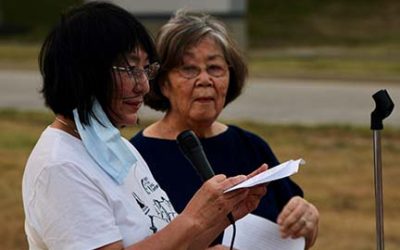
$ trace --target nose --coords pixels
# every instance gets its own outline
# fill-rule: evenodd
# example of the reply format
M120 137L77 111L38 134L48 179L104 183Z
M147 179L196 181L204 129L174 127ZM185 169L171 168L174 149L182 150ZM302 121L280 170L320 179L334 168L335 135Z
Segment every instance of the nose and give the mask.
M146 94L148 93L150 89L149 82L147 75L144 72L134 79L133 80L133 90L135 93Z
M212 76L208 74L209 73L205 70L201 70L201 71L197 78L196 85L197 86L201 86L205 87L212 86L213 84L212 80Z

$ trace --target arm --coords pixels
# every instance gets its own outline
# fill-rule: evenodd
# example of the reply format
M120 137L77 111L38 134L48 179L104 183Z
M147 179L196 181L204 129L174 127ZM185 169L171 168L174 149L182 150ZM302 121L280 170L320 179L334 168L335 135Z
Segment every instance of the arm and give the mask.
M44 230L41 236L47 246L51 249L69 248L80 249L86 248L109 249L123 249L122 238L118 228L115 224L115 219L113 213L101 192L92 183L87 181L87 177L73 165L67 164L65 165L51 168L50 171L42 171L36 187L36 198L30 209L31 213L35 215L35 219ZM126 249L205 249L220 232L229 224L225 216L247 198L248 191L244 190L223 194L224 190L246 179L245 175L227 178L223 175L218 175L206 182L196 193L186 207L184 211L165 227L154 234L140 239Z
M127 250L142 249L153 249L157 250L174 249L206 249L219 233L220 233L230 224L226 216L231 210L236 220L241 218L257 207L259 200L265 193L265 186L259 186L248 189L242 189L224 194L223 191L232 186L246 179L246 176L238 176L227 179L224 175L217 175L203 184L190 201L182 213L163 229L156 233L137 243L126 248ZM123 249L122 241L118 241L100 248L102 250L119 250ZM209 249L227 249L223 246L219 245ZM267 167L263 167L256 171L263 171Z
M241 207L241 203L246 202L246 206L249 201L246 200L249 191L244 189L224 194L223 191L232 186L246 179L246 176L238 176L227 179L224 175L218 175L205 182L203 185L195 194L186 207L183 212L164 228L158 232L148 237L141 241L126 248L127 250L142 249L163 249L205 249L212 241L225 227L229 225L226 215L237 207ZM123 249L122 242L118 241L108 245L103 246L97 249L107 250ZM240 212L246 211L242 208ZM254 196L250 198L254 201Z

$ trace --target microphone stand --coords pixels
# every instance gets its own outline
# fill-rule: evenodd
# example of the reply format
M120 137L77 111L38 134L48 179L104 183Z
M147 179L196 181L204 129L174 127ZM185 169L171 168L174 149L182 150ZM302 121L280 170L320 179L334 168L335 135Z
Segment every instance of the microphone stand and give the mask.
M374 163L374 173L375 195L376 228L377 242L377 250L384 250L384 231L383 208L383 200L382 177L382 169L381 146L381 137L380 132L383 128L382 120L390 115L394 107L394 104L386 90L380 90L372 96L374 100L376 105L375 109L371 114L371 130L373 130L373 141Z

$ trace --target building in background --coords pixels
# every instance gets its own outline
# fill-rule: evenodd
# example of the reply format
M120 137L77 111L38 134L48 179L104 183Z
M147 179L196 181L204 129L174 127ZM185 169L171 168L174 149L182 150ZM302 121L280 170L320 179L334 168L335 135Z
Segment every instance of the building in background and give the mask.
M247 0L108 0L111 2L124 8L136 16L139 20L143 22L150 31L155 36L160 26L162 26L172 15L177 9L184 8L190 11L198 11L207 13L215 16L226 24L233 37L234 37L244 51L247 47L247 26L246 22L247 4ZM86 0L89 1L96 1L94 0Z

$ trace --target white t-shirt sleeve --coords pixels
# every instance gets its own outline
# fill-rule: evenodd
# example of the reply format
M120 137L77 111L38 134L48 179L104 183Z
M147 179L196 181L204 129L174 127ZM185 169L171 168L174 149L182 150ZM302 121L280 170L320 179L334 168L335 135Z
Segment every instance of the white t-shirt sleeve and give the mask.
M90 180L79 168L72 164L68 163L49 167L43 169L36 180L35 186L35 192L30 203L30 211L35 214L30 217L36 219L31 223L36 224L36 230L40 231L46 245L51 249L92 249L100 247L122 239L119 229L115 222L112 208L106 197L93 181Z

